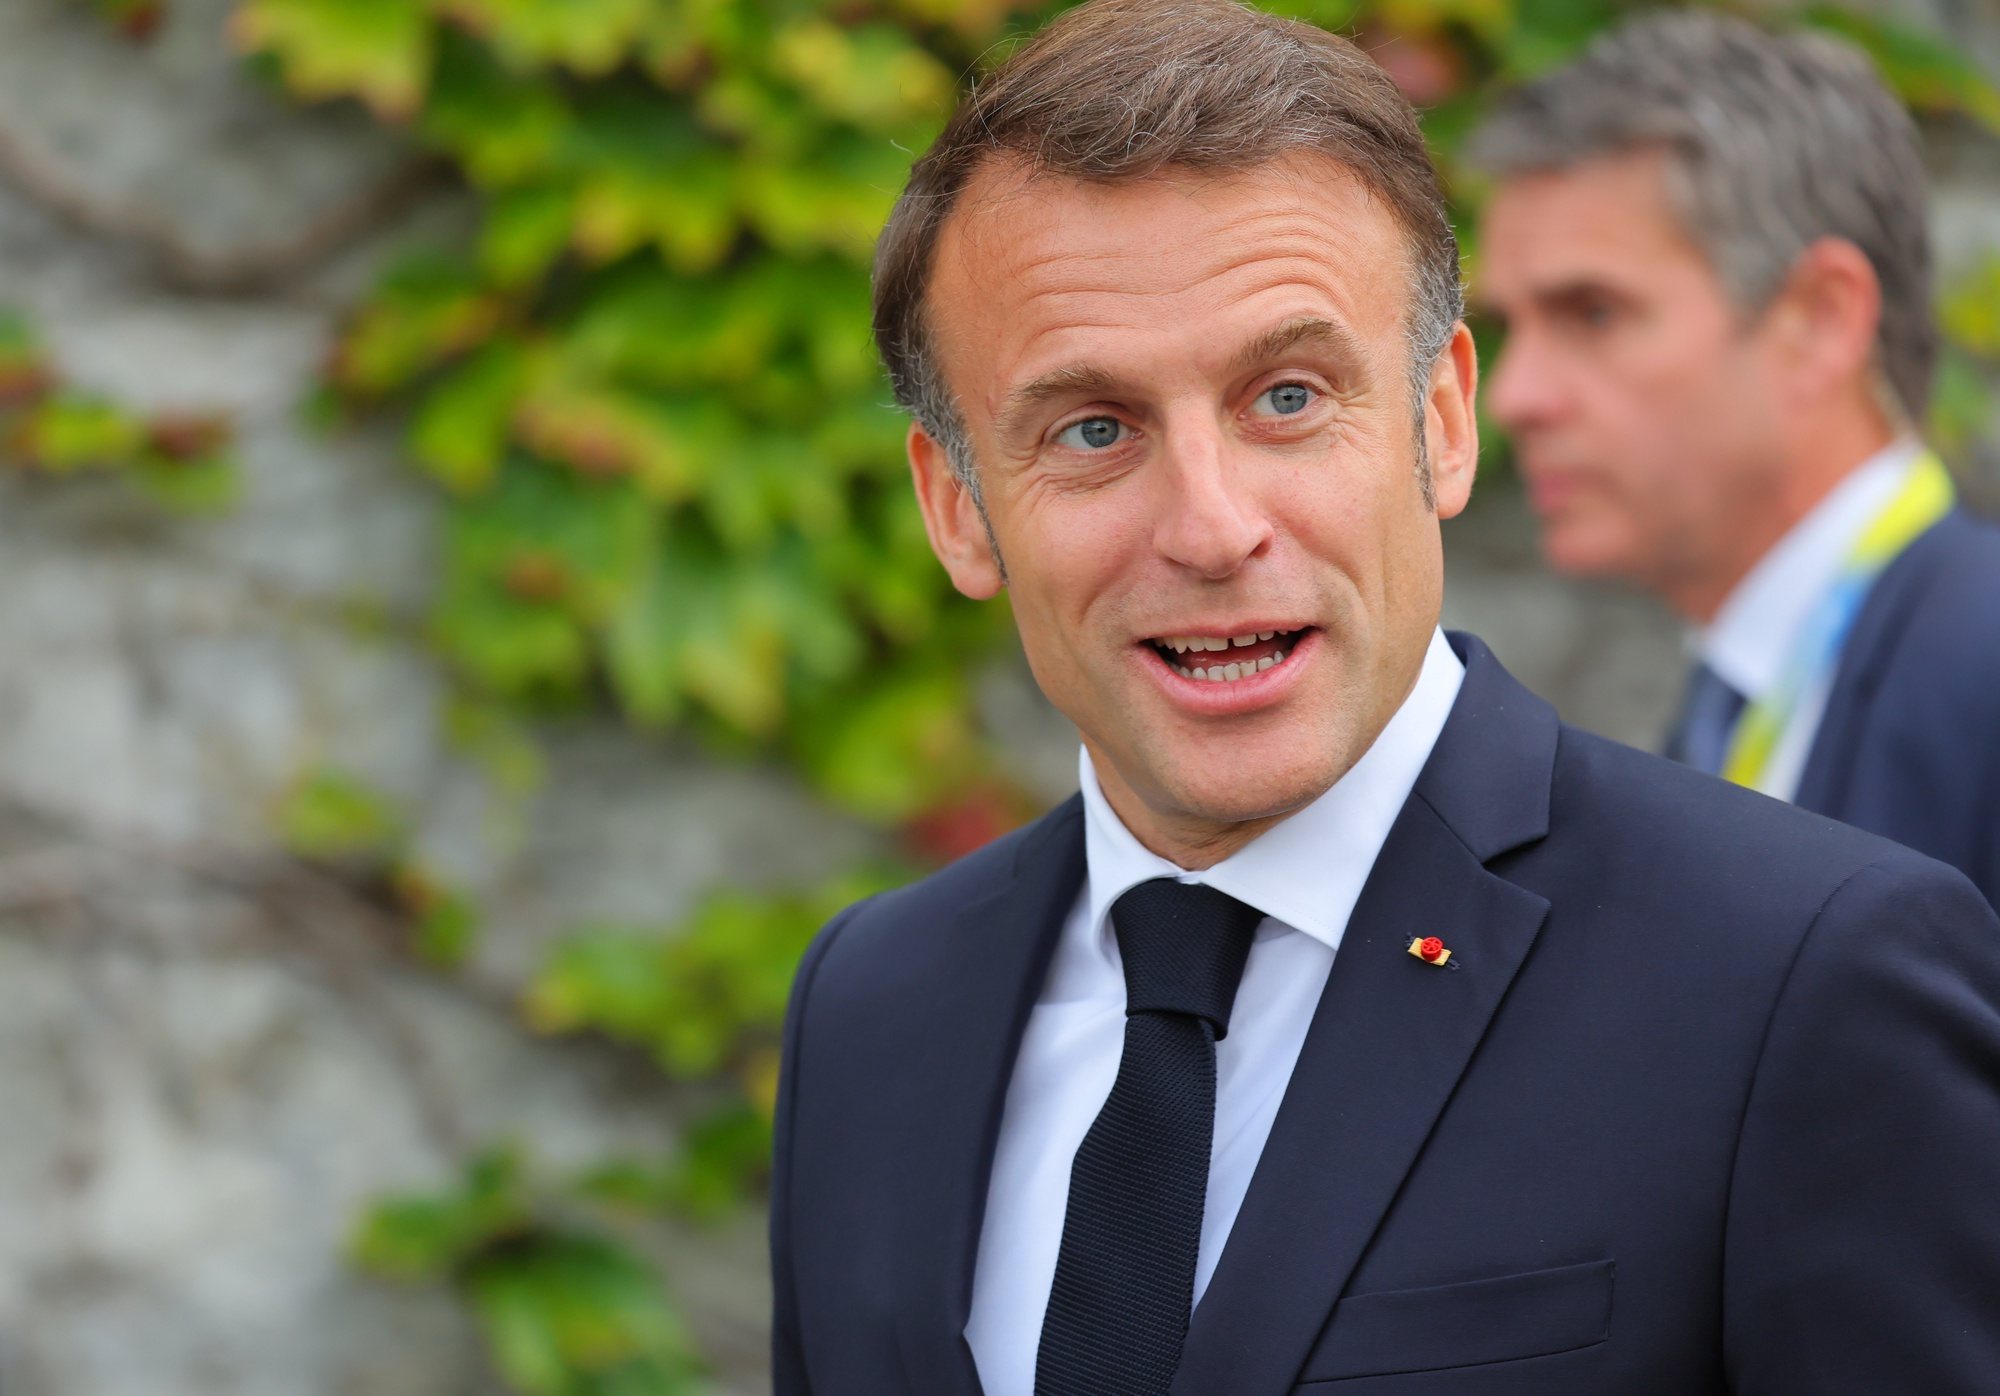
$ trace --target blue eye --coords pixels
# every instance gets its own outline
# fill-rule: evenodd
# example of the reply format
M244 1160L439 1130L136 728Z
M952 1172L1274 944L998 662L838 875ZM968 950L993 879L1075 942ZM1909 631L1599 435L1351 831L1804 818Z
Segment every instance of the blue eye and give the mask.
M1258 400L1259 404L1268 403L1268 409L1260 415L1292 415L1304 410L1311 402L1313 391L1305 386L1297 383L1283 383L1275 386L1260 394Z
M1118 443L1127 432L1124 424L1111 417L1093 417L1073 424L1062 431L1057 438L1058 444L1078 449L1102 450Z

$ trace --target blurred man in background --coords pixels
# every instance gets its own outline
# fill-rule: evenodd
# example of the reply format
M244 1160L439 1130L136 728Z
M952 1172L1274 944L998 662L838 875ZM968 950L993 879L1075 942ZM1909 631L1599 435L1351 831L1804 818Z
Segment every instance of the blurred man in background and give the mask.
M1489 379L1489 409L1513 437L1550 563L1567 574L1625 578L1657 594L1692 626L1696 661L1666 751L1679 760L1903 842L1957 865L2000 902L2000 531L1956 508L1950 478L1919 438L1937 350L1925 181L1915 127L1860 54L1822 35L1774 35L1716 14L1647 16L1605 36L1579 61L1512 94L1475 137L1472 158L1497 180L1483 225L1478 294L1506 326L1506 345Z

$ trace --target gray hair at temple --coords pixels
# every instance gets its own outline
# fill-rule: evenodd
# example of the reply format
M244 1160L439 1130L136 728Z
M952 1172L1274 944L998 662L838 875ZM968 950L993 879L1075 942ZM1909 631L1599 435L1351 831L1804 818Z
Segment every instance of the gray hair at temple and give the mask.
M1384 71L1349 41L1304 23L1259 12L1230 0L1094 0L1055 20L974 89L916 165L879 241L874 266L874 333L898 403L945 449L955 475L984 513L980 485L961 413L937 362L925 304L937 241L961 194L981 165L998 155L1019 158L1035 173L1105 184L1132 183L1175 168L1228 175L1257 169L1288 153L1315 151L1344 166L1394 214L1406 237L1411 289L1404 320L1418 445L1417 472L1427 500L1433 498L1422 433L1430 374L1463 312L1457 241L1415 112Z
M1672 205L1740 310L1754 316L1776 295L1799 255L1819 238L1845 239L1866 254L1881 285L1882 309L1876 344L1879 395L1893 422L1903 426L1923 420L1940 344L1932 307L1933 272L1923 157L1915 125L1860 51L1825 34L1773 34L1739 20L1701 11L1643 16L1600 37L1579 60L1508 94L1473 137L1468 152L1472 165L1497 178L1571 167L1592 158L1650 148L1666 151Z

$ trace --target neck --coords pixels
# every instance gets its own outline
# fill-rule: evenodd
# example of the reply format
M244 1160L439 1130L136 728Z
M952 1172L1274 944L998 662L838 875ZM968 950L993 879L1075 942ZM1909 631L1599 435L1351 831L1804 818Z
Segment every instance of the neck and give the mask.
M1866 424L1848 424L1846 430L1817 432L1790 445L1763 498L1741 512L1739 528L1726 539L1716 539L1694 565L1661 583L1659 590L1669 607L1691 624L1705 626L1712 622L1729 596L1770 550L1844 480L1893 441L1894 432L1877 411Z
M1243 820L1222 822L1191 817L1162 817L1121 784L1105 780L1100 769L1100 784L1112 810L1143 847L1186 872L1203 871L1226 859L1291 814L1291 810Z

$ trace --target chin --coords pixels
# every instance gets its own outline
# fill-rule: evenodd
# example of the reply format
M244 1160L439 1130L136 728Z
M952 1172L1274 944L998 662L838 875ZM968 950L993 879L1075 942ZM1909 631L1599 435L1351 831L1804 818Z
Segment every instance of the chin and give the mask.
M1219 824L1231 824L1285 816L1313 802L1337 781L1341 772L1327 766L1324 770L1306 769L1290 762L1282 769L1242 776L1227 781L1205 780L1172 783L1172 793L1185 814Z
M1590 531L1556 526L1544 526L1541 539L1541 552L1550 569L1568 576L1590 579L1615 579L1630 576L1630 560L1626 551Z

